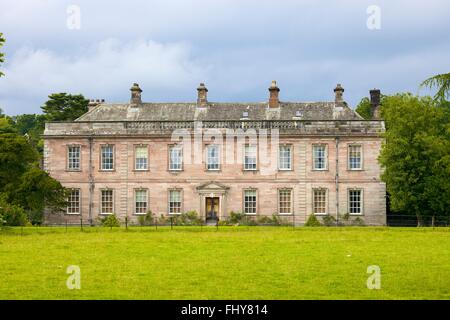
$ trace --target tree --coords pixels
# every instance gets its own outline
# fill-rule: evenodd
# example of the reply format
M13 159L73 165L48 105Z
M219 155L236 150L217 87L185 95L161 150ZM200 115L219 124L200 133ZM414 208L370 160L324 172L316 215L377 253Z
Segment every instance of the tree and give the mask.
M360 116L367 120L368 120L372 119L372 115L371 104L370 99L367 97L363 97L357 106L355 110ZM386 96L381 94L380 99L380 105L383 105L383 102Z
M42 135L44 131L45 125L45 115L37 114L24 114L22 115L15 116L11 118L14 122L14 126L19 134L27 136L28 139L32 146L42 155L43 149L43 142Z
M355 110L360 116L367 120L371 119L372 118L371 109L370 99L366 97L363 97L357 106Z
M55 93L50 95L49 96L49 100L40 108L44 111L46 121L72 121L79 117L88 111L88 106L89 100L85 99L83 95L79 94L77 95L73 95L65 93Z
M450 197L450 108L445 107L428 97L419 98L410 94L398 94L384 99L382 107L382 114L388 126L385 135L386 141L383 145L379 159L381 165L384 169L382 180L386 182L387 190L390 195L391 206L395 210L413 212L417 217L420 225L424 219L431 216L444 217L449 217Z
M429 78L422 82L420 86L422 87L426 87L431 89L435 87L438 89L434 97L435 100L438 101L442 102L449 99L450 97L450 73L445 73L447 74L439 74L435 76Z
M46 207L56 210L60 209L66 206L67 190L63 188L60 182L50 177L48 173L36 167L32 167L21 176L20 181L16 186L16 191L12 197L12 202L18 204L28 212L31 213L42 213Z
M57 181L52 178L38 167L38 162L39 156L37 152L25 137L18 134L8 121L8 119L3 117L0 122L0 198L3 204L0 206L4 208L9 207L8 211L1 214L8 224L17 224L23 215L18 208L34 216L39 213L41 217L45 207L58 208L65 206L67 194L65 188Z
M0 33L0 48L4 45L5 41L4 36L3 38L3 33ZM4 62L4 53L0 52L0 64ZM4 72L3 74L0 70L0 77L5 75L4 74Z

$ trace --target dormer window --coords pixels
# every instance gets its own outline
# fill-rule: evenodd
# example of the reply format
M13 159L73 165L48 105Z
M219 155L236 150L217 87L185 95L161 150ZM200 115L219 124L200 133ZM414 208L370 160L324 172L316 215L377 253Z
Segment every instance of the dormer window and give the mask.
M297 110L295 116L298 117L303 117L303 113L299 110Z
M248 118L248 112L244 111L242 115L243 118Z

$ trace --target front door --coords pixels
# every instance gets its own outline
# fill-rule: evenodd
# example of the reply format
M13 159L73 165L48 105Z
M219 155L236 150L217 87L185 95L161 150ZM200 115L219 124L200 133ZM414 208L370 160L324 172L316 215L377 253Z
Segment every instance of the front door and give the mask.
M206 217L206 221L217 221L219 212L219 197L206 197L205 211Z

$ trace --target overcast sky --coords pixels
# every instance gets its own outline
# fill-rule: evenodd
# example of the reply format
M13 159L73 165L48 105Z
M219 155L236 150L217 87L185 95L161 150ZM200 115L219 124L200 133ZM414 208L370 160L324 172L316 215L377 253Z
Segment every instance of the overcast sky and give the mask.
M37 113L49 94L56 92L81 93L88 98L103 98L110 102L125 102L129 100L129 88L133 82L138 82L143 90L143 100L148 102L177 101L195 101L198 82L205 82L209 90L208 97L210 101L266 101L271 80L276 80L281 90L280 99L286 101L327 101L333 99L333 89L337 83L343 83L345 100L353 107L374 87L387 94L403 91L418 93L418 84L433 74L450 72L450 0L405 1L348 0L344 1L205 0L123 1L31 0L0 0L0 29L7 41L2 49L6 54L6 62L0 68L7 76L0 78L0 107L8 114ZM371 4L380 7L380 29L369 29L366 21L374 16L366 11ZM75 13L69 5L75 5L80 11L79 30Z

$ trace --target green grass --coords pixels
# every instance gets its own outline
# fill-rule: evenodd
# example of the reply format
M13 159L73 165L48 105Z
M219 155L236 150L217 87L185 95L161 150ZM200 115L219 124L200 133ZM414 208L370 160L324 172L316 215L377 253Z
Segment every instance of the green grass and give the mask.
M335 228L242 227L221 227L218 232L213 228L182 227L153 229L136 227L131 229L87 228L82 232L76 228L30 228L16 228L0 231L0 299L450 299L450 228L427 229L415 228L361 228L357 227ZM81 269L81 290L68 290L66 286L66 267L77 264ZM378 265L381 269L381 290L369 290L366 286L368 265Z

